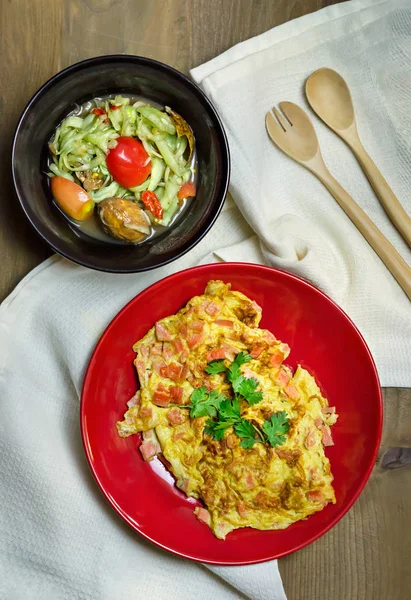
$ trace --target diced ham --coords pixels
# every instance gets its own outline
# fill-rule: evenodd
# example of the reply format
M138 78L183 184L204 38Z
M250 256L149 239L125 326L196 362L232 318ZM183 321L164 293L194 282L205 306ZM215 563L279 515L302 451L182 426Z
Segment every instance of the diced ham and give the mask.
M262 339L265 341L269 344L274 344L277 340L273 334L270 331L266 330L265 330L263 334Z
M153 413L152 408L147 406L143 407L141 407L138 414L139 418L144 419L146 418L149 419L152 417Z
M160 407L166 407L170 405L171 399L171 392L167 387L160 383L157 387L153 395L153 403Z
M240 501L237 505L237 510L240 517L245 518L247 517L248 513L246 509L246 505L244 501Z
M227 446L229 449L233 449L235 445L235 438L237 437L232 434L229 434L226 438L226 442Z
M285 343L281 343L279 346L279 350L282 352L284 361L287 357L288 357L290 353L290 349L289 345Z
M183 421L183 417L179 409L177 408L173 408L167 412L167 418L168 420L171 425L175 425L180 423Z
M163 343L161 342L155 342L151 348L151 353L150 351L151 356L161 356L163 351Z
M315 426L319 429L322 429L324 425L324 423L321 417L319 417L314 420L314 422Z
M144 361L138 360L137 360L135 364L138 374L141 380L144 377L146 369L146 365Z
M211 316L216 316L220 311L221 310L219 305L213 301L210 301L206 307L205 308L205 312Z
M168 365L163 366L160 370L160 374L162 377L170 379L174 381L178 381L181 379L182 371L182 365L173 362Z
M143 442L140 447L140 451L142 455L144 461L149 461L153 459L156 455L157 453L157 447L156 443L150 440L146 441L143 441Z
M336 412L336 407L324 406L323 408L322 406L321 412L326 415L331 414L335 414Z
M172 337L169 331L162 323L158 322L155 323L155 328L156 334L158 341L171 341Z
M285 388L288 384L290 378L284 369L280 368L276 375L275 376L275 380L278 385L283 388Z
M154 357L152 360L152 366L154 371L159 375L160 375L163 368L166 367L166 364L163 358L161 357Z
M207 354L207 362L212 362L210 361L224 359L225 357L225 352L224 348L220 347L213 350L210 350Z
M147 360L150 350L148 346L143 344L144 345L141 345L139 349L141 355L144 360Z
M298 399L300 396L298 389L293 385L289 384L285 387L285 389L284 390L287 396L292 399Z
M198 332L202 332L204 328L204 321L198 320L194 320L190 322L189 327L192 330Z
M251 473L247 473L246 478L246 485L248 489L253 489L255 486L255 482L252 474Z
M312 502L319 503L323 503L325 499L323 494L322 491L318 490L312 490L307 493L307 495L308 499Z
M305 440L305 445L307 449L309 449L313 447L317 444L316 430L315 429L311 429L307 435L306 439Z
M174 349L174 344L173 344L169 342L164 342L163 346L163 350L162 353L164 358L168 361L175 354Z
M173 386L170 388L171 398L172 396L172 401L177 403L181 402L183 395L183 388L178 386Z
M174 433L173 437L173 441L176 441L184 436L186 432L185 431L182 431Z
M189 369L187 364L184 364L182 367L180 375L180 380L182 381L186 380L189 373Z
M250 356L254 359L256 359L259 357L266 347L265 343L257 342L258 343L254 344L250 352Z
M187 338L188 332L188 328L186 323L182 323L184 324L180 327L180 334L183 338Z
M141 394L140 390L138 390L131 399L127 402L127 406L128 408L132 408L133 406L137 406L140 404L141 400Z
M298 462L299 458L301 455L301 450L297 448L295 449L282 449L278 447L276 449L276 454L283 460L285 460L288 465L288 466L293 467Z
M174 342L174 351L177 355L185 350L185 347L181 339L180 338L176 338L176 339Z
M330 427L327 425L325 425L322 430L322 442L324 446L333 446L334 444L331 433Z
M193 334L188 336L187 338L187 342L190 349L195 348L193 347L197 345L203 341L205 336L204 333L200 332L202 333Z
M214 321L214 324L219 326L232 328L234 326L234 322L230 320L220 319Z
M223 343L221 347L224 349L225 353L225 357L229 360L233 361L236 355L240 353L239 349L227 343Z
M194 513L198 519L200 521L204 523L209 526L211 525L211 516L209 512L209 511L202 507L197 507L195 508Z
M275 350L271 356L270 359L270 365L274 367L279 367L282 363L284 359L284 355L279 350Z

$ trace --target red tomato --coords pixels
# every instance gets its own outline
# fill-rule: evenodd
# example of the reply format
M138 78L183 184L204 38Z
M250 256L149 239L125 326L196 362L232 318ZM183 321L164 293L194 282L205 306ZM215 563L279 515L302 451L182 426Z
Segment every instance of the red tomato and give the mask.
M111 149L108 154L106 159L107 167L114 180L123 187L128 188L132 188L139 185L145 181L151 172L151 161L141 142L131 137L123 136L116 139L117 144L115 148Z
M146 208L153 214L153 216L161 220L163 216L163 208L157 196L154 192L146 191L142 193L141 199Z
M177 194L178 199L181 200L188 197L192 197L196 195L196 188L194 183L192 182L185 182L180 188Z
M64 177L56 176L51 179L51 191L57 203L65 213L74 219L82 221L91 217L94 210L94 202L86 191L82 187Z

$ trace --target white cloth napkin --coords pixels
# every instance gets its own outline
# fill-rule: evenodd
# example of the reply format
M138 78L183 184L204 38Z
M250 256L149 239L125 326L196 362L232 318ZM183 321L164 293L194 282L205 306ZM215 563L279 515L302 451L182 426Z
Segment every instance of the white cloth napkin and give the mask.
M260 36L235 46L222 55L193 70L191 75L202 86L217 108L227 131L232 157L231 193L244 216L259 237L217 252L221 260L261 261L304 277L321 288L346 310L365 337L375 358L382 386L411 386L411 304L390 273L325 188L313 175L280 152L269 139L265 130L265 112L283 100L290 100L308 110L317 132L325 161L334 175L366 212L407 261L411 264L411 252L386 215L349 148L316 117L309 107L304 94L304 82L313 71L324 66L335 69L345 77L352 92L361 139L407 211L411 215L411 28L411 0L359 0L336 5L271 30Z
M0 599L9 600L128 600L151 598L174 600L197 600L247 598L254 600L285 600L276 561L249 567L205 567L162 552L132 532L110 509L98 490L87 467L79 432L79 396L88 359L103 329L126 302L147 286L170 273L211 260L272 261L276 253L283 268L292 269L318 282L334 296L335 263L342 266L337 294L372 344L384 383L410 383L404 373L407 323L405 319L406 307L399 292L337 211L333 214L333 222L329 226L332 202L309 176L291 162L287 165L271 146L243 148L245 160L237 149L245 129L254 145L254 113L243 118L236 138L225 108L221 108L231 141L233 160L233 194L255 230L265 237L262 247L236 207L229 202L211 231L195 249L171 265L148 273L122 276L93 272L55 256L30 273L0 307ZM388 3L375 3L375 10L359 10L373 3L345 3L281 27L230 51L233 58L278 44L271 61L272 71L279 74L287 72L281 61L294 52L302 63L301 48L305 46L308 53L341 44L344 37L363 55L367 19L385 9L379 21L382 33L395 18L396 30L411 30L409 10L399 17L396 11L401 3L392 3L392 14L388 14ZM387 167L387 177L398 172L394 149L382 116L380 131L384 145L368 144L377 159ZM378 294L372 294L373 286L359 288L358 277L366 277L362 270L356 270L340 240L350 240L358 259L368 263L379 285ZM304 66L299 73L291 64L288 94L272 95L272 100L296 99L296 88L307 73ZM402 201L408 176L404 169L389 179ZM373 141L373 128L366 110L361 110L360 121L366 142ZM278 180L259 181L261 165L265 164L281 175ZM381 318L381 335L387 335L386 358L376 340L376 319ZM352 165L352 183L361 186L361 199L372 198ZM380 225L400 248L400 243L381 214L376 212ZM294 220L297 215L311 226L311 236L303 235ZM307 256L300 260L302 270L285 252L283 247ZM210 63L194 74L201 79L216 69ZM254 112L262 115L266 107L256 93ZM393 337L398 341L397 368L391 359ZM406 77L401 70L407 54L393 66L400 79ZM336 167L351 159L340 146L342 162L335 160ZM408 141L397 134L394 141L406 149ZM255 216L245 200L253 192ZM267 211L265 200L271 193L273 214ZM355 62L348 62L354 73L365 71ZM271 221L269 229L261 226L261 214ZM410 124L405 101L402 113L405 123ZM369 296L368 321L364 317L364 304ZM397 161L406 166L405 149ZM315 252L323 263L317 271ZM311 70L325 63L321 56ZM330 245L329 260L322 249ZM377 31L375 40L388 38ZM325 246L315 244L320 234ZM334 158L323 143L326 157ZM225 65L230 53L219 58ZM295 228L295 237L290 238L290 228ZM344 64L335 64L346 74ZM326 140L326 132L321 131L321 141ZM391 311L385 313L388 297ZM376 60L384 61L383 52Z

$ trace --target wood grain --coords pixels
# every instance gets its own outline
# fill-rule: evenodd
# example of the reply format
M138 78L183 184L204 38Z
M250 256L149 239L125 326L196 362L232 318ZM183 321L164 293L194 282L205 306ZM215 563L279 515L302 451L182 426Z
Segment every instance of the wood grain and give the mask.
M1 136L0 143L3 158L0 171L2 193L0 197L0 252L2 264L0 272L0 300L4 297L26 273L46 256L48 250L30 229L13 195L10 173L10 151L13 132L19 115L30 97L46 79L62 68L84 58L113 53L128 53L147 56L170 64L184 72L222 52L233 45L275 26L338 1L314 0L37 0L3 0L0 4L0 17L3 75L0 85ZM411 392L406 390L385 390L385 423L380 455L371 478L359 500L340 523L321 539L307 548L280 561L280 566L289 600L411 600L411 533L409 523L411 511L411 469L402 466L408 460L389 458L390 468L384 468L383 456L392 448L411 448Z

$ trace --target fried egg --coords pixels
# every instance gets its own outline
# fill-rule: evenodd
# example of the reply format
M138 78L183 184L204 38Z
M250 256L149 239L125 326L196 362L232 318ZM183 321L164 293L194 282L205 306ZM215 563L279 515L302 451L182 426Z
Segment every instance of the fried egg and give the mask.
M224 539L229 532L237 528L250 527L262 530L282 529L323 509L327 504L336 502L330 464L323 447L333 444L330 427L338 420L335 408L329 406L313 377L299 365L294 373L284 362L290 353L288 345L276 339L272 333L259 327L262 310L254 301L220 281L210 281L203 295L194 297L177 313L158 321L133 348L136 353L135 363L141 388L130 401L123 421L117 423L118 434L123 437L142 432L144 437L139 451L147 462L161 453L174 477L177 485L186 495L200 500L203 505L195 509L196 516L210 527L217 538ZM272 447L269 443L255 443L252 448L243 448L232 426L227 428L221 440L216 440L204 430L208 417L191 418L189 404L193 391L201 387L217 391L227 397L233 397L233 390L224 373L208 374L205 370L211 361L223 360L228 366L240 352L250 354L250 360L240 367L242 377L256 379L263 399L255 404L241 403L241 417L259 429L273 414L286 413L290 425L283 442Z

